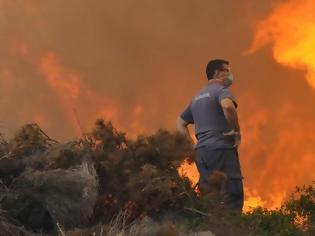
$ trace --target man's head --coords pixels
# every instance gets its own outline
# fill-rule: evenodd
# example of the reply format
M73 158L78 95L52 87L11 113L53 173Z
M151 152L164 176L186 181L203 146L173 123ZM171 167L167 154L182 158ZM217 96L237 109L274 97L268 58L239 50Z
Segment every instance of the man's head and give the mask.
M231 80L232 81L233 80L230 68L229 62L225 60L219 59L214 59L216 60L212 60L207 64L206 71L207 77L209 81L213 79L216 80L217 80L228 86L232 84Z

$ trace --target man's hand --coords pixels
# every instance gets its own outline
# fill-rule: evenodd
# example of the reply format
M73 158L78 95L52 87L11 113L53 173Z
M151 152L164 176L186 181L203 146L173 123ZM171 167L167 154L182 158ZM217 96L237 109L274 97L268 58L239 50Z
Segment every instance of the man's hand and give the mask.
M177 131L179 131L182 135L186 136L186 138L192 141L193 144L192 137L191 139L190 133L187 126L190 124L184 120L179 116L176 121L176 125Z
M240 129L238 121L238 117L237 115L236 108L233 102L234 101L229 98L225 98L221 100L221 104L224 114L225 117L229 124L232 129L232 130L226 133L222 133L226 136L229 136L233 138L234 140L234 147L236 147L237 148L240 144L241 142Z
M234 139L234 147L238 148L237 147L241 144L241 137L240 133L235 131L236 130L232 130L230 131L222 134L226 136L233 137Z
M191 144L194 149L195 149L196 145L192 137L191 136L191 135L187 126L190 124L188 123L180 117L178 117L176 121L176 125L177 131L178 131L187 138L187 139Z

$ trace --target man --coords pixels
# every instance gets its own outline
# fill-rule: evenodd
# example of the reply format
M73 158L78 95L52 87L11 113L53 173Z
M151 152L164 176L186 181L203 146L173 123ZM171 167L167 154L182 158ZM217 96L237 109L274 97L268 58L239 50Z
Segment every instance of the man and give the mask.
M235 98L230 91L228 87L232 85L233 79L229 62L225 60L217 59L209 62L206 68L206 72L208 80L208 84L197 93L190 102L187 107L177 119L176 124L177 130L191 139L187 125L191 124L195 124L195 131L198 142L195 146L197 154L196 165L200 174L199 185L201 192L205 192L210 187L207 186L209 177L215 172L220 171L226 175L226 179L221 187L221 191L225 207L230 210L242 212L244 198L242 177L238 155L238 147L241 141L240 129L236 110L237 106Z

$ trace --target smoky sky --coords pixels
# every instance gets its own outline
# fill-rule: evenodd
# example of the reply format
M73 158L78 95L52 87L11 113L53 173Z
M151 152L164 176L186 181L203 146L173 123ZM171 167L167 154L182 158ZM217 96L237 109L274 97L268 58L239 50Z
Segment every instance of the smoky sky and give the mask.
M93 0L85 1L69 0L65 1L33 0L0 0L0 130L9 137L22 125L28 122L37 121L50 136L60 140L66 140L80 135L76 123L78 119L84 129L88 129L96 118L102 114L101 110L115 110L112 121L128 133L149 133L161 128L174 130L176 118L185 107L193 95L206 84L205 66L210 59L221 58L229 60L235 77L235 83L232 87L239 104L240 125L243 130L243 145L239 151L246 185L267 199L270 193L265 192L265 188L286 190L297 184L309 181L313 178L310 165L314 164L311 149L314 139L311 134L315 110L313 105L314 91L305 80L305 71L291 69L275 63L270 45L252 53L246 53L252 43L257 22L269 15L276 3L284 1L214 0L202 0L198 1L186 0ZM49 72L65 82L72 76L76 77L73 83L78 83L81 92L73 98L68 98L67 86L49 86ZM302 171L294 166L299 159L306 169ZM42 68L46 58L49 69Z

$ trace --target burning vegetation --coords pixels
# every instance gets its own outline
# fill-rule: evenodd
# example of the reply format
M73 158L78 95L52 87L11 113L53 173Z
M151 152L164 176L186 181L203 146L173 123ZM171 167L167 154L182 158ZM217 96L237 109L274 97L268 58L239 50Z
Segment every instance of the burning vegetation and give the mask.
M1 191L0 196L0 235L98 235L182 235L195 231L209 231L216 235L266 235L271 232L280 235L309 235L314 233L315 205L315 192L313 186L299 188L295 195L279 209L271 211L259 208L240 216L231 215L224 211L221 202L221 197L216 188L219 182L224 180L222 173L216 173L209 179L210 189L208 194L201 194L188 178L180 174L185 163L193 161L195 153L190 142L178 133L171 133L166 130L159 130L151 136L139 136L134 140L127 139L125 134L115 129L111 123L101 119L96 121L94 129L77 140L62 144L51 138L35 123L23 126L11 141L1 137L0 148L1 157L0 162Z

